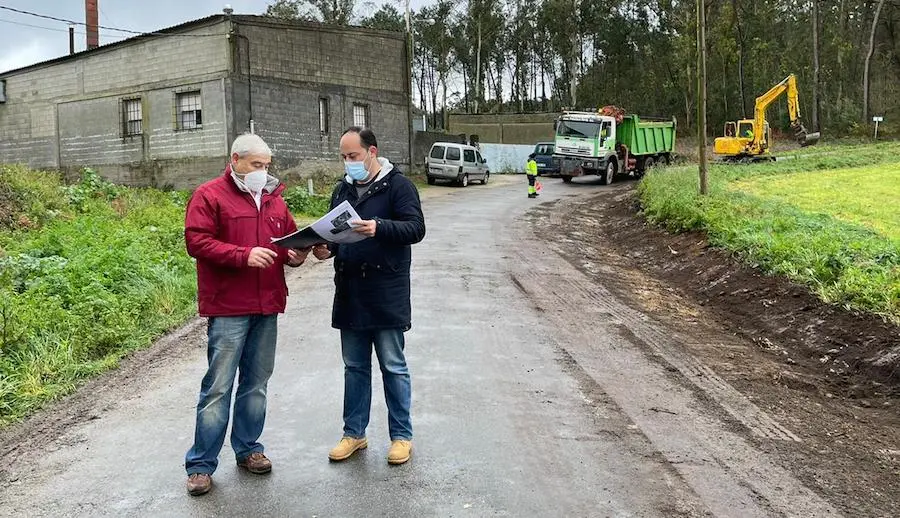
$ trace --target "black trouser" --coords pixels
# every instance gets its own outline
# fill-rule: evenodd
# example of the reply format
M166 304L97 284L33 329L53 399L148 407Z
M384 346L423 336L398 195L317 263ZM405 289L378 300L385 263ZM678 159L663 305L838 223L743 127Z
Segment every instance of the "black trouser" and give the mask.
M527 174L528 181L529 187L529 194L536 194L536 192L535 185L537 176L535 175Z

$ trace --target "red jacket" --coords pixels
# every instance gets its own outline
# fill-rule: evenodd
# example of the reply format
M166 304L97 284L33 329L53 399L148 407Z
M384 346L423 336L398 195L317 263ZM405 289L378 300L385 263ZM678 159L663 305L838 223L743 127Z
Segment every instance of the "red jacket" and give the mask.
M287 250L271 244L271 237L280 237L295 231L297 227L281 195L285 186L279 185L272 193L264 192L258 210L251 194L238 189L228 166L221 177L205 183L195 190L187 206L185 225L185 237L188 254L196 259L197 267L199 313L203 317L221 316L264 315L284 313L288 291L284 274L284 266L287 261ZM252 268L247 265L250 249L261 245L279 253L275 264L266 269Z

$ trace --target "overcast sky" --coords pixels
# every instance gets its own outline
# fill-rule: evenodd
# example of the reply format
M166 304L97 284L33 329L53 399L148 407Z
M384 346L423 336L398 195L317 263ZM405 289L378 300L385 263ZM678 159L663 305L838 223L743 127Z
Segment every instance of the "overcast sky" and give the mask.
M99 0L100 25L136 31L149 32L183 23L187 21L221 13L225 4L229 2L237 14L261 14L272 0ZM0 8L0 72L14 69L68 54L68 27L67 23L15 13ZM84 0L0 0L0 6L18 9L78 22L85 22ZM402 9L404 5L397 0L357 0L356 18L364 16L384 3L393 3ZM117 41L126 37L125 33L100 29L101 44ZM84 25L76 27L76 50L85 50ZM432 0L410 0L412 9L429 4Z

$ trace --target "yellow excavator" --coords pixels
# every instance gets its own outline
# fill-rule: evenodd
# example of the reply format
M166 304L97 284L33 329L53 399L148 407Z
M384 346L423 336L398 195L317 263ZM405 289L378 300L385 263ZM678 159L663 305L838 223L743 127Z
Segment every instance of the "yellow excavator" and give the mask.
M724 136L716 138L714 149L720 160L748 162L775 160L770 153L770 144L772 140L771 129L765 117L766 109L781 95L787 93L790 122L795 138L802 147L816 144L820 137L819 133L808 133L801 120L797 84L795 75L791 74L764 94L756 99L754 119L747 119L726 123Z

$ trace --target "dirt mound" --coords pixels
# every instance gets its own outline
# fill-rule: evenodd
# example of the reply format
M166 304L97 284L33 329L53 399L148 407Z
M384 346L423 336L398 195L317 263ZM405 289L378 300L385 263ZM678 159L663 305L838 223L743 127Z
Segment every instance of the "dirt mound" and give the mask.
M783 278L770 276L740 262L726 252L709 246L705 235L696 232L673 235L650 225L640 216L636 196L627 184L617 196L603 195L573 204L571 217L597 222L590 228L579 227L571 238L605 248L679 291L713 314L726 331L752 341L761 349L780 359L786 368L775 381L788 387L857 399L900 396L900 327L873 315L858 314L821 301L806 288ZM634 286L620 286L630 290Z

